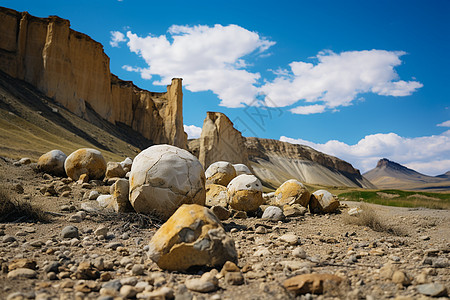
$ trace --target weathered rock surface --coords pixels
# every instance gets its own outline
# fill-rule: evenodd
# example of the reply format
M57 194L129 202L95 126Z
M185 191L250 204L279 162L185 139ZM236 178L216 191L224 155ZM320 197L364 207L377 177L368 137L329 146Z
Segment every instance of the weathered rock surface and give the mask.
M106 166L105 178L124 178L126 173L130 170L126 171L121 164L122 163L114 162L108 162Z
M160 268L168 270L177 270L182 271L194 266L213 266L222 265L227 261L237 261L237 253L233 241L226 233L220 222L214 214L206 208L195 204L190 205L182 205L161 227L152 238L149 244L149 257L158 264Z
M331 186L343 186L375 188L371 183L360 174L359 170L354 169L352 165L342 160L315 150L305 145L293 144L276 140L250 137L245 139L245 146L248 152L248 158L251 162L249 166L253 169L253 174L262 180L264 184L275 189L279 187L283 182L293 178L305 183L326 185Z
M311 194L303 184L295 179L291 179L283 183L275 192L275 201L277 205L282 206L287 204L291 205L297 203L303 206L303 207L307 207L310 200Z
M340 277L335 275L329 274L304 274L302 275L298 275L289 279L285 280L283 284L286 289L293 292L297 294L304 294L308 293L317 294L323 294L324 282L329 281L335 283L336 287L344 280Z
M243 174L238 176L231 181L227 186L228 204L234 209L242 211L251 212L256 211L264 202L262 195L262 185L258 178L253 175L247 175Z
M217 161L226 161L235 164L239 163L248 165L248 159L247 150L245 146L245 138L243 138L241 133L233 127L233 124L225 114L216 112L207 112L207 115L204 121L198 149L199 159L204 167L208 166Z
M224 186L227 186L232 179L236 177L236 171L232 164L228 162L222 161L218 161L213 163L207 168L205 172L206 180L206 184L216 184Z
M251 171L246 165L242 164L233 164L234 169L235 167L236 172L236 176L244 174L251 175L252 175L252 173Z
M93 149L88 148L84 148L75 151L68 156L65 162L64 166L67 176L74 180L78 180L82 174L86 174L90 180L98 179L102 179L104 177L106 168L106 162L100 151Z
M89 120L90 116L87 112L88 105L101 117L114 124L119 123L125 124L155 143L169 143L185 149L187 139L183 128L181 79L173 79L172 84L167 86L167 93L155 93L140 89L130 82L121 80L109 71L109 57L103 52L103 46L86 35L70 29L70 22L55 16L44 18L33 17L26 12L21 13L10 9L0 7L0 56L0 70L15 78L26 81L77 115Z
M37 163L37 167L40 171L51 174L59 176L64 176L65 174L64 163L67 157L68 156L61 151L59 150L51 150L40 157Z
M335 212L339 206L340 205L339 201L336 196L325 190L318 190L313 193L309 204L310 208L310 211L316 213L326 213Z
M155 214L167 220L182 204L195 204L204 205L206 196L205 189L205 177L204 170L198 159L187 151L170 145L157 145L148 148L137 155L133 163L130 175L130 194L129 198L132 205L137 212L149 214Z
M218 206L227 207L227 189L225 186L216 184L209 184L207 185L206 186L206 198L205 205L210 207L214 206Z

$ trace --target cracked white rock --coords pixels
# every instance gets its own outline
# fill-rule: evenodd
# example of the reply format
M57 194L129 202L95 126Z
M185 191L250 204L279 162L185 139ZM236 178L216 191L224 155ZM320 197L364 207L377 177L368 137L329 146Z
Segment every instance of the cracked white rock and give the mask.
M133 162L130 174L130 194L129 199L136 212L147 214L154 214L163 219L167 219L183 204L194 204L205 205L205 174L202 166L197 158L187 151L170 145L157 145L148 148L137 155Z
M223 186L227 186L232 179L236 177L236 171L232 164L228 162L224 161L217 161L209 166L205 172L206 179L208 184L218 184Z
M244 164L233 164L233 166L236 171L236 176L242 175L243 174L252 175L252 173L248 167Z

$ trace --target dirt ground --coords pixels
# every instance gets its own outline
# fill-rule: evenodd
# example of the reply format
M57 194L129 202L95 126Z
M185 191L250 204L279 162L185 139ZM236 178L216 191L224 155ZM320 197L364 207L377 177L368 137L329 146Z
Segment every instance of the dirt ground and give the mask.
M200 293L187 289L185 283L187 279L199 277L210 269L198 268L187 273L163 271L147 257L146 246L160 224L157 220L142 217L136 214L107 214L88 211L81 221L71 217L81 211L81 203L88 201L87 196L93 189L106 193L110 188L99 182L82 185L33 171L33 165L14 166L12 160L0 158L0 185L10 193L11 198L28 201L50 214L50 223L30 222L19 218L18 222L0 223L0 299L124 299L129 298L156 299L173 296L178 299L427 299L431 293L423 290L423 284L430 283L440 298L445 299L450 289L450 210L412 209L371 205L363 207L373 211L386 230L377 232L367 226L353 224L348 209L361 205L355 202L341 202L340 213L320 215L307 214L274 222L251 217L244 219L229 219L222 222L226 230L233 238L239 255L238 265L244 277L244 284L236 285L220 277L218 290L207 293ZM324 286L323 296L307 293L297 295L284 289L283 282L292 276L311 273L330 273L343 278L343 283L338 286ZM13 260L25 258L36 262L35 273L28 278L13 278L8 269ZM78 279L76 274L81 261L90 261L100 273L100 278L93 280ZM61 232L68 224L78 228L80 235L78 239L62 239ZM53 183L56 188L56 196L43 196L40 188ZM108 228L107 238L101 238L94 232L102 224ZM296 242L287 242L281 237L289 232L299 238ZM401 279L392 275L395 270L405 275ZM122 288L110 288L119 284ZM130 290L137 292L126 294Z

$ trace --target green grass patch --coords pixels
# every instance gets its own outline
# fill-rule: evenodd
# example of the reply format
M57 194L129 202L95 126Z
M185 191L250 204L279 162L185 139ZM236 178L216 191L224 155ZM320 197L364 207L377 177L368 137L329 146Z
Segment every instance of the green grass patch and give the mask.
M390 189L390 190L360 191L345 192L338 195L341 199L345 198L345 200L354 201L363 201L369 203L391 206L404 207L422 207L436 209L450 209L450 193L435 193L429 192L407 191Z

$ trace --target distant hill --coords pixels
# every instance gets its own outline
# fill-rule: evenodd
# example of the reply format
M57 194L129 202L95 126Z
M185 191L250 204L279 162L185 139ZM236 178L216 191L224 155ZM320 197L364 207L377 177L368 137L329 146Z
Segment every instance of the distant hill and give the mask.
M379 188L389 188L413 190L450 190L450 172L435 177L422 174L414 170L408 168L402 165L384 158L379 160L375 168L362 175Z

